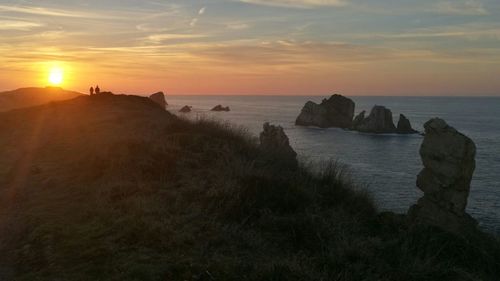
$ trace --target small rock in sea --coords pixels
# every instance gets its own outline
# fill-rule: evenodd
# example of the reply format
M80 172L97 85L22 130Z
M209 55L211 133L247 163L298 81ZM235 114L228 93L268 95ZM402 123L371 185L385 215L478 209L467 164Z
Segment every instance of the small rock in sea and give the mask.
M471 180L475 169L475 161L476 147L473 141L450 126L442 119L436 118L429 121L424 125L425 131L425 137L420 149L420 153L424 168L417 177L417 186L424 192L424 196L418 200L417 204L411 207L408 213L410 221L436 226L456 234L460 234L476 227L477 223L470 215L465 212L469 193Z
M229 106L223 107L223 106L219 104L220 105L218 105L211 109L213 110L210 111L223 112L229 112L230 110Z
M179 110L179 112L184 113L188 113L192 111L192 106L189 106L187 105L183 107Z

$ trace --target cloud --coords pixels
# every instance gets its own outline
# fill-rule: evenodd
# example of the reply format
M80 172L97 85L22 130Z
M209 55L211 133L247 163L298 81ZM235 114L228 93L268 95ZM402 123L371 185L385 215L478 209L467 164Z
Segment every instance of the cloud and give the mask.
M500 41L500 24L484 23L471 23L469 24L443 26L414 29L401 33L375 33L359 35L353 37L364 38L379 38L393 40L416 40L421 42L422 40L436 38L446 39L475 40L491 40Z
M10 20L0 20L0 30L10 30L27 31L31 30L34 28L43 26L42 24L31 22L24 21Z
M259 5L276 6L280 7L303 8L313 8L329 6L344 6L348 3L344 0L239 0L242 2Z
M442 1L435 4L435 10L437 13L455 15L487 15L488 11L484 7L483 3L479 0L457 0L451 1Z
M372 34L367 37L371 37L373 38L394 39L410 39L431 38L435 38L458 37L462 37L466 34L465 33L460 31L447 31L449 32L442 31L432 32L434 31L430 31L426 32L416 32L388 34Z
M445 50L403 46L403 47L376 46L357 44L346 42L328 42L308 41L279 40L266 42L256 42L246 41L213 45L209 44L193 45L189 50L190 54L211 62L211 65L224 66L244 65L250 67L255 67L262 70L277 67L291 67L287 69L296 69L309 66L313 69L318 69L323 66L348 67L366 65L380 66L380 62L391 63L419 62L434 63L438 62L450 64L463 63L470 63L479 64L500 62L500 52L495 49L478 48L474 49L466 48L454 50Z
M180 40L184 40L202 38L208 37L208 35L196 34L175 34L171 33L169 34L154 34L147 37L149 41L153 42L154 43L160 43L165 41Z
M0 11L7 12L21 13L26 14L30 14L44 16L69 17L76 18L104 18L101 16L94 14L82 12L76 12L68 10L54 9L50 9L41 7L29 6L18 6L0 5Z
M227 29L236 30L241 30L248 29L250 27L249 24L243 23L229 23L226 25Z
M199 18L193 18L190 22L190 24L188 24L192 27L195 27L197 24L199 20ZM201 16L206 13L206 7L201 8L198 12L198 15Z
M214 60L218 65L225 64L229 65L233 64L271 66L290 66L324 64L341 63L354 63L385 60L396 57L392 49L366 46L347 43L302 41L298 42L293 40L279 40L269 42L242 42L221 44L209 46L209 45L193 50L193 54Z

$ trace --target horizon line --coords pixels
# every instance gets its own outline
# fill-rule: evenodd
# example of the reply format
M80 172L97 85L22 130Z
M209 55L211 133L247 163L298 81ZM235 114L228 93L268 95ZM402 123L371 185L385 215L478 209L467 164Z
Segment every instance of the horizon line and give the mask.
M333 91L329 93L322 94L314 93L310 94L302 93L299 94L295 93L272 94L260 93L254 93L250 94L246 93L209 93L205 94L201 93L170 93L160 90L168 96L249 96L247 97L254 96L285 97L321 97L330 96L335 94L339 94L350 97L479 97L500 97L500 93L460 94L425 94L427 93L416 94L345 94L340 91ZM25 87L21 87L14 89L4 90L0 90L0 93L13 91L21 89L32 88L59 88L63 90L76 92L84 95L88 95L87 93L76 90L69 89L59 86L29 86ZM117 94L147 96L153 94L153 92L149 93L115 92L110 90L105 90Z

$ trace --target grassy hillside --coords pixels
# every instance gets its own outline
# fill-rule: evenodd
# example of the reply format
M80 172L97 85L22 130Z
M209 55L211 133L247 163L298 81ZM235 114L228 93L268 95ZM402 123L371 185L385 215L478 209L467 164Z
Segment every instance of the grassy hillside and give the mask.
M102 95L75 99L0 114L0 206L0 280L496 280L500 274L500 247L495 238L479 233L466 237L457 237L432 228L406 225L404 217L386 213L379 214L370 198L352 185L343 169L334 163L326 163L322 169L297 168L259 150L257 142L242 130L223 124L203 120L192 122L180 119L163 110L145 97Z
M31 87L33 88L23 88L11 91L0 92L0 111L6 111L18 108L34 106L41 105L49 102L56 101L71 99L81 95L80 93L71 91L67 91L57 87L53 87L39 88Z

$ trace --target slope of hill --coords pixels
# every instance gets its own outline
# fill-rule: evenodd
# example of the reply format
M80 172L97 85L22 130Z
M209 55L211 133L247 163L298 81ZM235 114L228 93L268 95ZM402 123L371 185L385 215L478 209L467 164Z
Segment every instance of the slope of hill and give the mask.
M351 185L340 168L332 162L319 171L270 160L277 156L262 153L254 140L243 131L226 125L202 120L194 122L178 119L145 97L105 95L86 97L0 113L0 206L0 280L496 280L500 273L500 248L496 239L479 233L474 237L458 237L427 227L408 226L401 216L378 213L370 199Z
M70 91L63 90L62 88L55 87L37 88L34 87L30 88L22 88L12 91L0 92L0 111L6 111L18 108L28 107L32 106L41 105L53 101L57 101L70 99L81 95L81 93Z

